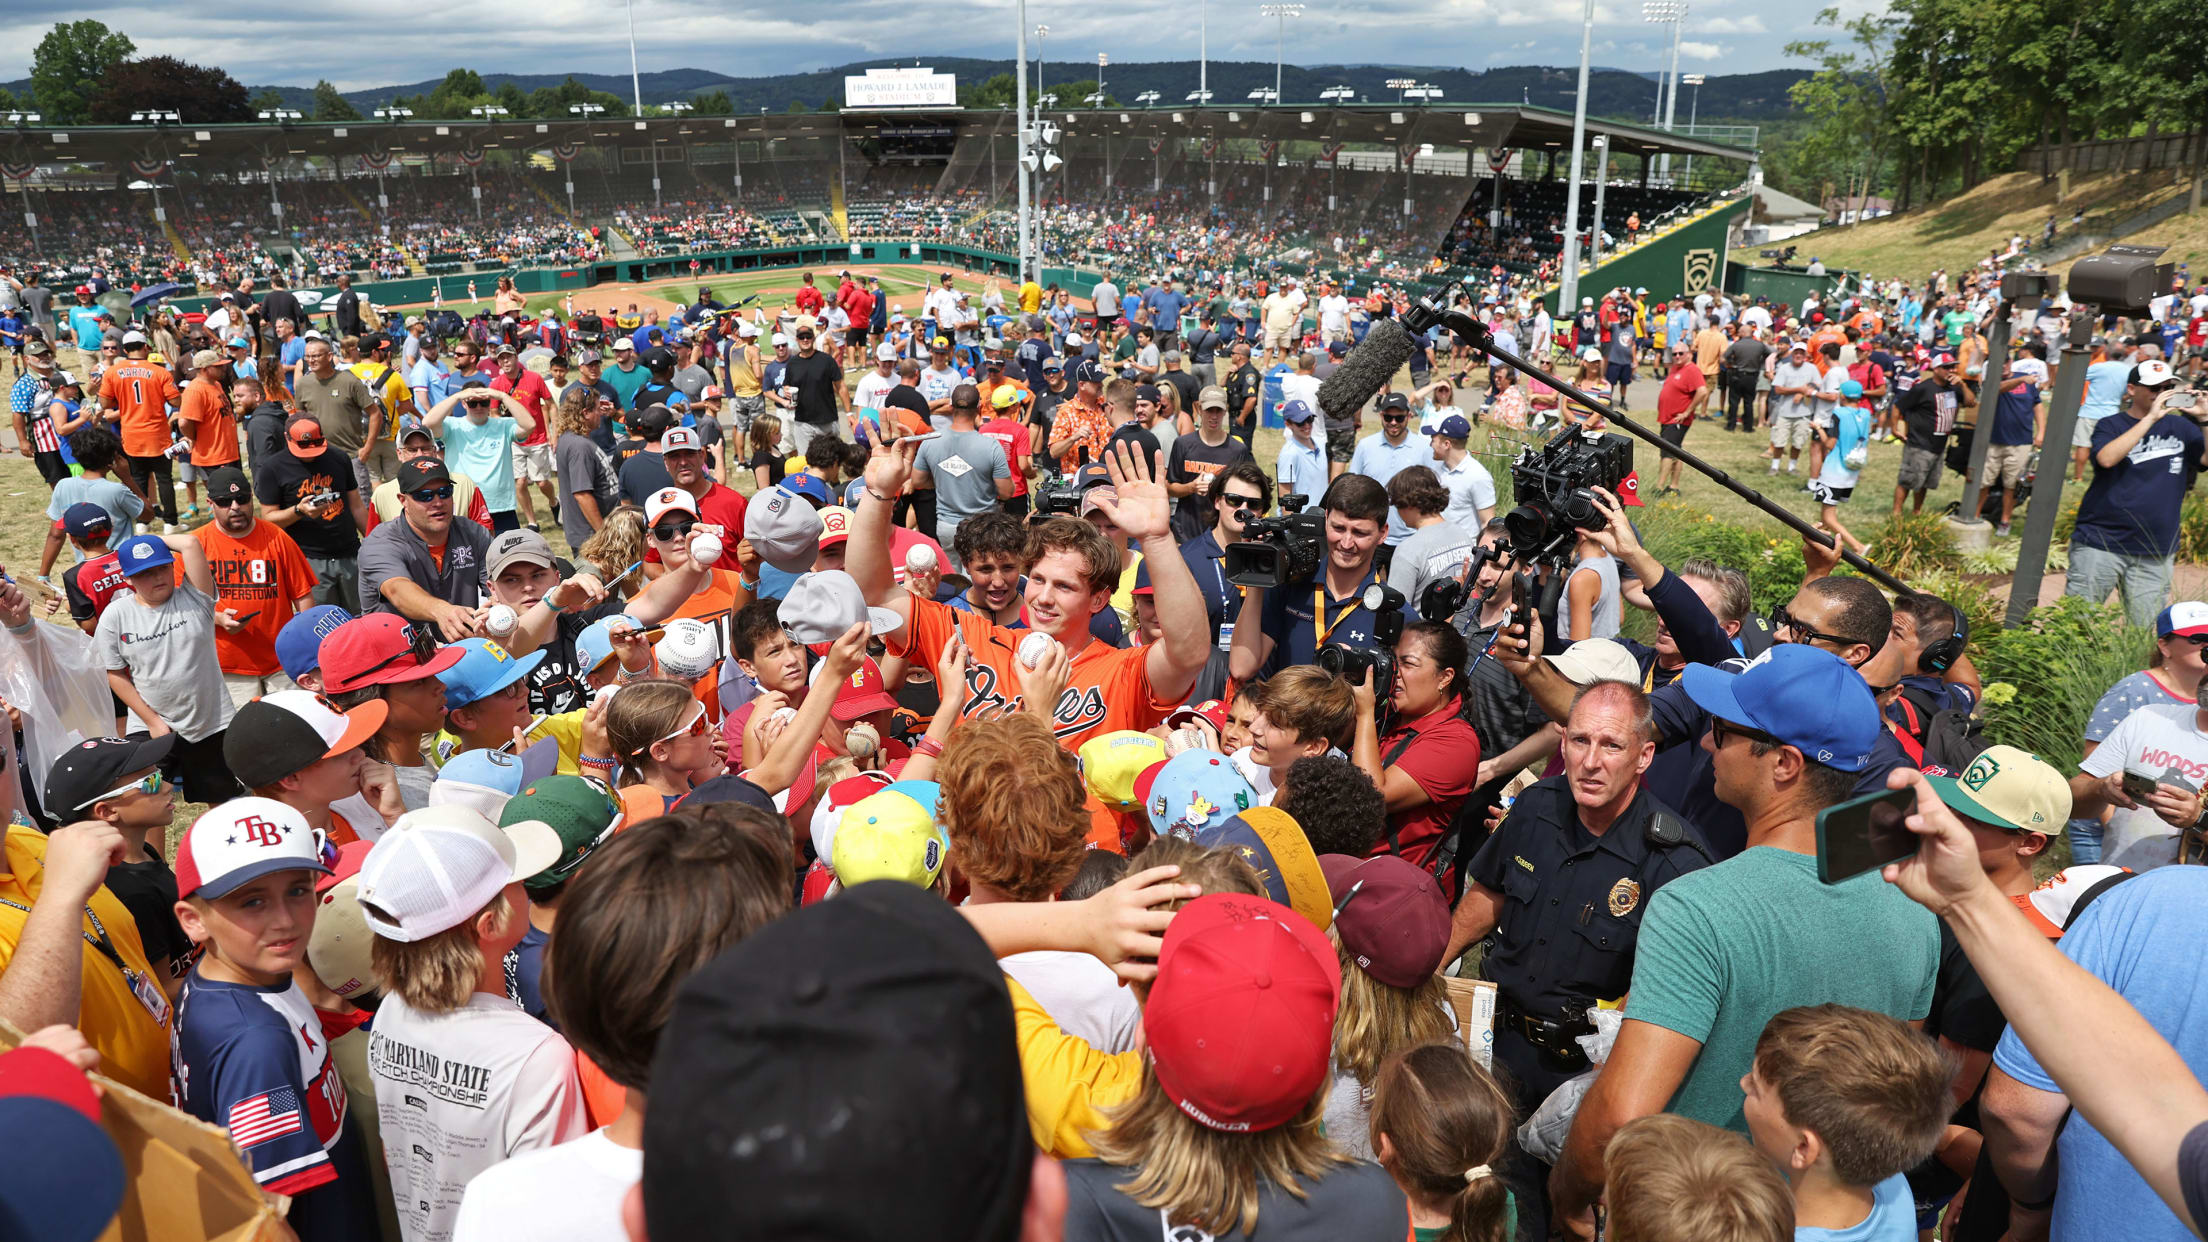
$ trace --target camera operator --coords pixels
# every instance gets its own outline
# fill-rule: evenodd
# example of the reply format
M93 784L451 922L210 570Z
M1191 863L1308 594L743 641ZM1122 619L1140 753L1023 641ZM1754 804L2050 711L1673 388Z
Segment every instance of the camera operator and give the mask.
M1576 693L1561 743L1563 771L1525 788L1497 830L1471 859L1444 960L1453 960L1476 941L1493 935L1480 973L1498 986L1493 1054L1517 1092L1514 1103L1522 1116L1537 1107L1559 1085L1589 1067L1576 1038L1593 1030L1587 1015L1597 1002L1623 996L1630 986L1638 929L1649 899L1668 881L1712 863L1697 830L1639 785L1656 752L1648 696L1626 682L1596 681ZM1544 1170L1523 1173L1519 1201L1539 1213L1546 1205Z
M1322 500L1324 550L1314 579L1273 590L1247 587L1231 641L1231 675L1240 682L1289 666L1313 663L1320 648L1330 642L1372 648L1377 617L1363 604L1362 593L1377 580L1374 560L1385 534L1389 504L1384 487L1363 475L1345 474L1331 482Z
M1234 463L1212 478L1212 488L1217 501L1212 526L1180 546L1181 554L1204 597L1211 641L1217 650L1229 650L1234 619L1242 604L1235 586L1228 581L1224 565L1225 547L1243 538L1243 514L1262 515L1272 507L1272 483L1255 461L1245 458Z
M1454 860L1434 857L1458 811L1473 788L1480 757L1479 739L1461 714L1468 650L1463 636L1446 623L1419 621L1405 627L1394 648L1395 672L1389 702L1394 726L1385 738L1379 737L1374 672L1369 667L1352 683L1358 705L1353 760L1380 788L1388 810L1384 850L1439 875L1446 890Z

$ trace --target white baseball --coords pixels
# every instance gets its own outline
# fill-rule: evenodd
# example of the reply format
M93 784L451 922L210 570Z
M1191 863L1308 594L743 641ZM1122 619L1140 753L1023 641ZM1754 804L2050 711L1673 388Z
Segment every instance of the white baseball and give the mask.
M690 546L690 554L702 565L711 566L717 562L723 554L724 546L722 540L714 534L708 532L695 535Z
M916 544L908 550L905 560L906 568L913 573L924 573L934 570L938 564L938 558L933 548L923 544Z
M1056 640L1049 635L1039 632L1031 632L1019 645L1017 654L1023 666L1032 669L1038 667L1041 662L1048 657L1057 645Z
M485 629L494 637L505 637L511 635L518 627L518 614L514 608L504 604L495 604L488 609L485 619Z
M789 707L781 707L769 716L769 723L779 726L786 726L796 716L796 709Z

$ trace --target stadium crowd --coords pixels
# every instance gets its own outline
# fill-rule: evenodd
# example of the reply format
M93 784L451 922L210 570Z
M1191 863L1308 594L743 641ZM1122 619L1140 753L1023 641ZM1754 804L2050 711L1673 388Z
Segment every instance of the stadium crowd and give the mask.
M2208 933L2208 716L2199 707L2208 604L2168 598L2178 510L2208 446L2183 401L2166 325L2208 326L2208 290L2113 325L2090 380L2071 590L2122 599L2158 640L2152 664L2108 689L2075 772L1985 739L1963 614L1931 594L1887 595L1813 540L1789 602L1754 616L1743 566L1657 560L1630 521L1638 487L1599 491L1569 539L1541 539L1469 445L1477 422L1566 443L1604 436L1602 412L1482 369L1463 342L1434 335L1371 393L1321 394L1407 291L1272 272L1259 237L1215 229L1186 254L1155 221L1131 226L1086 305L1031 281L962 292L949 272L914 305L846 272L806 273L787 306L724 307L708 289L670 318L539 315L526 329L389 317L341 287L324 332L282 280L229 284L205 321L54 311L37 278L0 278L16 439L52 492L41 586L0 575L0 677L16 727L0 730L0 1018L32 1035L0 1059L0 1099L39 1151L0 1164L0 1207L61 1242L100 1237L127 1187L88 1070L222 1129L297 1238L388 1242L697 1237L1621 1239L2187 1238L2208 1215L2208 1037L2187 945ZM1505 271L1467 284L1460 306L1625 410L1645 379L1669 441L1717 411L1817 494L1836 539L1865 455L1903 446L1898 507L1937 479L1959 416L1992 400L2000 438L2038 428L2055 307L1986 356L1992 270L1784 305L1618 289L1553 318ZM1988 474L2014 491L2027 453L2001 452ZM1275 461L1255 459L1258 426L1286 427Z

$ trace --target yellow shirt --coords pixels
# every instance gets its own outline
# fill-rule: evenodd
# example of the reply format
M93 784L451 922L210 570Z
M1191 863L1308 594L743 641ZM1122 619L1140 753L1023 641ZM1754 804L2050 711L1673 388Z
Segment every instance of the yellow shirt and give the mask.
M406 381L402 367L395 363L388 365L388 376L380 388L376 384L377 377L386 370L386 365L364 360L349 367L381 402L384 408L383 440L396 441L398 423L401 417L415 414L412 389Z
M532 743L548 737L556 739L558 752L557 773L582 776L582 768L578 761L582 736L582 722L586 711L580 710L546 717L526 734L526 739ZM433 767L440 768L462 749L461 739L448 730L440 730L432 740L430 757Z
M168 1023L156 1020L138 1000L124 974L104 953L82 938L82 992L76 1025L101 1056L100 1072L160 1102L171 1103ZM24 907L34 906L42 886L47 836L33 828L9 826L3 843L7 873L0 876L0 897ZM147 959L132 915L114 894L103 886L90 897L88 908L126 968L137 972L157 994L161 987ZM22 936L28 913L8 905L0 905L0 971L4 971ZM97 936L92 916L80 919L83 936Z
M1020 308L1024 313L1031 314L1039 312L1041 307L1042 289L1036 281L1028 280L1020 286L1018 296Z
M1037 1146L1060 1160L1094 1156L1087 1134L1110 1128L1106 1111L1130 1103L1140 1090L1144 1070L1140 1051L1106 1054L1080 1038L1067 1034L1022 985L1007 975L1006 980L1015 1012L1016 1038L1021 1059L1026 1103L1033 1139Z

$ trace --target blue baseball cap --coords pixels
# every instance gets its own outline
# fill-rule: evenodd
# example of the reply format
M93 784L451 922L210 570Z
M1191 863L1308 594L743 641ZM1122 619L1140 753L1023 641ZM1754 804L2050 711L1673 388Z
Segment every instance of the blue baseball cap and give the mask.
M1186 750L1145 770L1137 779L1134 788L1154 831L1160 835L1178 835L1192 840L1198 833L1221 827L1227 820L1259 805L1254 789L1225 756L1210 750Z
M474 809L496 823L507 802L534 782L555 773L559 757L557 738L545 737L518 754L487 748L465 751L455 755L439 769L428 796L428 806L457 805Z
M612 631L618 624L640 631L646 628L637 618L624 613L600 618L587 626L575 639L575 648L580 672L587 676L607 660L613 657Z
M1839 391L1842 397L1848 399L1861 399L1864 394L1864 389L1861 383L1852 379L1842 381Z
M123 541L115 550L122 572L127 576L147 570L172 565L174 560L173 552L161 538L150 536L134 536Z
M786 475L781 484L784 489L795 494L815 501L822 505L834 504L834 497L823 479L805 472Z
M333 605L320 605L297 613L281 627L274 643L274 650L284 673L294 681L320 667L319 651L323 639L354 617L344 609Z
M1435 430L1431 433L1458 440L1468 440L1471 429L1469 421L1461 415L1451 415L1443 420Z
M1300 424L1310 422L1316 417L1316 413L1308 403L1300 399L1291 399L1284 404L1281 414L1284 421L1291 424Z
M503 690L524 678L543 661L547 654L542 648L518 659L488 638L468 638L454 645L461 653L461 659L438 675L446 689L446 709L450 711L459 709Z
M1686 693L1698 705L1723 720L1756 729L1802 751L1811 760L1842 771L1859 772L1867 765L1882 728L1879 709L1865 679L1837 655L1807 644L1781 642L1738 674L1699 664L1689 664L1681 677Z
M89 502L79 502L69 506L62 516L62 524L66 534L77 537L88 537L97 530L112 530L114 523L112 515L102 506Z

